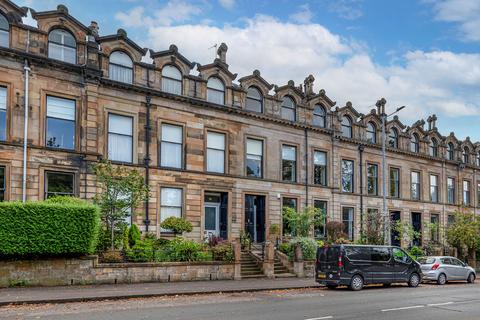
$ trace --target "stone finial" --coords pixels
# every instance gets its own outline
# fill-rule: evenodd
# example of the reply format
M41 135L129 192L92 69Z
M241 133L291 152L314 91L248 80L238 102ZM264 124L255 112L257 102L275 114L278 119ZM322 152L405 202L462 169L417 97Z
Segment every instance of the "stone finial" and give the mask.
M319 92L320 97L321 96L325 96L326 92L325 89L320 89Z
M98 23L95 21L91 21L90 26L88 27L91 33L94 37L97 37L99 34L99 30Z
M221 44L217 50L217 54L220 61L226 64L226 54L228 50L228 46L224 43L221 43Z
M61 4L60 3L57 7L57 11L61 12L65 14L68 14L68 9L65 5Z
M385 114L385 110L386 100L385 98L382 98L376 102L377 112L380 115Z
M352 108L352 102L351 101L347 101L346 104L347 107Z
M124 29L120 28L117 30L117 34L118 36L127 37L127 33Z
M289 80L287 84L289 85L287 86L290 86L294 87L295 85L294 81L293 80Z
M178 47L176 45L172 44L169 46L169 50L175 53L179 52L178 51Z
M313 89L313 85L315 78L310 74L309 76L305 78L304 83L305 93L307 96L312 95L314 94Z
M257 69L256 68L253 72L253 75L257 77L261 76L260 75L260 71Z
M429 116L427 120L428 124L428 130L435 130L436 128L436 122L437 118L435 114L434 114L430 116Z

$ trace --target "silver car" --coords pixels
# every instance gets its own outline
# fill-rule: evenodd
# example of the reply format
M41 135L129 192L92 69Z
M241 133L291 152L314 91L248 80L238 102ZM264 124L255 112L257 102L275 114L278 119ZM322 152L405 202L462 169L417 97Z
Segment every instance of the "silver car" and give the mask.
M474 283L476 276L475 270L455 257L445 256L436 256L432 257L424 257L417 259L421 266L424 281L436 281L440 285L444 285L448 281L466 281L469 283Z

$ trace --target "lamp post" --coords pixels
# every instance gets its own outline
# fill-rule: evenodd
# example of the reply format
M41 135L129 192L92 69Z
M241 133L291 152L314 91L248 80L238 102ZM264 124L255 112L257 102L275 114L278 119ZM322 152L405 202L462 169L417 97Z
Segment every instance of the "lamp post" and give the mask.
M383 98L376 103L381 119L382 139L382 187L383 209L383 220L384 242L385 245L391 245L390 226L389 220L390 220L387 208L387 194L386 171L386 122L389 117L397 113L406 107L402 106L398 108L393 113L386 115L385 108L386 100Z

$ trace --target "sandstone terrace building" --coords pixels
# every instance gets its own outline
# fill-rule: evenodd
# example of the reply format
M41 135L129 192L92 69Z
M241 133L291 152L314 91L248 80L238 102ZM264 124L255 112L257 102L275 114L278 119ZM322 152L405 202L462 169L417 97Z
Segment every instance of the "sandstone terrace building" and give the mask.
M34 27L21 23L28 11L7 0L0 1L0 196L5 201L22 199L23 144L25 103L25 66L30 67L26 200L41 200L53 194L69 194L90 200L98 191L95 177L90 170L90 165L106 157L118 164L140 170L151 188L151 197L144 207L137 208L132 220L145 231L161 234L160 221L170 215L182 216L191 221L195 229L187 236L201 241L206 233L215 233L227 239L238 238L241 231L246 229L259 243L268 237L270 224L282 224L281 212L284 205L297 207L316 206L327 210L327 220L343 221L351 239L359 239L363 219L368 211L382 211L382 178L379 107L368 114L361 114L349 103L339 108L323 91L313 92L313 77L307 77L303 86L296 86L292 81L276 87L262 77L259 71L239 78L229 70L226 58L227 48L223 43L218 49L218 57L211 64L201 65L191 62L172 45L167 50L156 52L141 48L120 29L113 35L99 35L97 23L86 26L70 15L66 6L59 5L55 11L32 12L39 26ZM436 129L436 116L430 116L427 125L421 119L408 128L396 116L387 123L387 171L388 209L393 218L412 222L416 230L423 230L422 242L432 237L425 227L430 221L446 225L453 212L463 206L480 214L480 144L457 139L453 133L443 137ZM325 230L315 230L315 236L321 237Z

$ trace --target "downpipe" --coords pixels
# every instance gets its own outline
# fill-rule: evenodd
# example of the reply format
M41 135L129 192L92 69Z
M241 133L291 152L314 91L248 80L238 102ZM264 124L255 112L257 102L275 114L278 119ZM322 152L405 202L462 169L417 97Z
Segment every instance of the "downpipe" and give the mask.
M24 114L24 132L23 155L23 164L22 187L22 202L25 203L27 198L26 188L27 180L27 164L28 130L29 108L29 77L31 69L28 64L28 60L25 59L24 67L25 75L25 90L24 105L25 109Z

